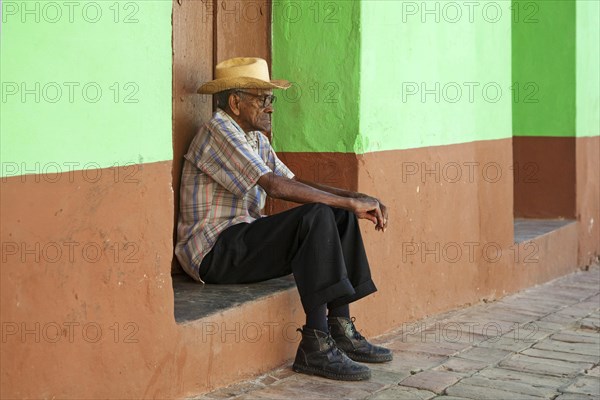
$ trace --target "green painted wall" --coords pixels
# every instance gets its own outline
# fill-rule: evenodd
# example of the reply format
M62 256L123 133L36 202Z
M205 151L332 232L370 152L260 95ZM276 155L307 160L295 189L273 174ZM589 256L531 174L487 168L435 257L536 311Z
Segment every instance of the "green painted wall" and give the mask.
M273 38L273 75L296 81L302 91L298 101L290 101L298 92L284 93L274 115L274 145L279 151L366 152L438 145L511 137L510 46L510 11L507 6L499 10L493 7L498 2L486 2L471 11L459 2L461 16L457 19L452 10L437 2L439 10L430 15L421 2L366 0L362 1L282 2L274 7ZM335 103L328 103L326 96L336 91ZM424 89L436 92L422 97ZM321 96L315 97L317 86Z
M575 136L575 48L576 38L575 19L576 13L575 0L540 1L522 0L512 0L512 7L520 11L518 20L513 23L512 40L512 59L513 81L520 84L522 96L513 103L513 131L515 136Z
M171 1L27 2L4 2L2 6L2 26L0 47L1 95L1 156L3 176L42 172L45 166L57 164L64 170L159 161L172 159L171 94L171 11Z
M576 118L576 136L589 136L600 135L600 43L600 1L577 0L576 55L576 97L577 101Z
M360 123L360 137L355 146L356 153L381 150L403 149L511 137L510 53L510 13L502 2L474 2L475 7L469 8L462 2L429 2L366 0L362 2L361 104Z
M294 82L294 86L286 91L279 91L273 119L273 144L278 151L352 152L358 131L359 101L360 8L359 1L305 1L285 0L273 2L273 77L287 79Z

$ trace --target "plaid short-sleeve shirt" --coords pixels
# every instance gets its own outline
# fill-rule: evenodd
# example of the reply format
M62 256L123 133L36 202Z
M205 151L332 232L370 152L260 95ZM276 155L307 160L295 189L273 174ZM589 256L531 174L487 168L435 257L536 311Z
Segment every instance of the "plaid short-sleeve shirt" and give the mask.
M272 172L278 175L293 178L294 174L280 161L268 140L261 132L256 131L245 133L233 119L219 108L210 121L203 126L193 140L184 159L180 191L180 211L177 230L177 241L175 253L184 270L196 280L202 281L199 275L199 267L203 258L213 247L220 233L232 225L244 222L249 223L262 217L261 213L266 199L266 192L256 183L263 174Z

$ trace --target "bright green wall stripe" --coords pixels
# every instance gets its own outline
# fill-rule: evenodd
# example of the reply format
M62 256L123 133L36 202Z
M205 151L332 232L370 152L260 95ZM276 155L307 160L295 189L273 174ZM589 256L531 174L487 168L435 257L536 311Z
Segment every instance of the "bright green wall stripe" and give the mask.
M596 0L577 0L577 10L576 39L577 43L576 56L577 63L576 68L576 95L577 99L576 128L577 136L591 136L600 135L600 46L599 42L600 34L600 2Z
M497 16L486 4L497 5L497 1L481 4L477 15L471 21L464 8L460 21L437 20L430 15L421 20L424 9L411 16L407 14L407 6L425 7L421 2L369 0L365 1L279 2L274 8L273 37L273 75L297 81L302 93L293 90L283 94L274 116L274 142L278 151L326 151L359 153L511 137L510 50L510 9L505 6ZM337 103L326 103L326 96L339 86L339 99ZM437 88L438 102L433 95L425 95L425 102L421 99L422 89ZM418 93L402 97L416 85ZM484 17L481 11L484 7L489 13ZM298 102L289 101L298 95ZM435 2L442 8L445 2ZM456 88L461 91L457 100ZM333 23L325 23L327 16Z
M575 130L575 0L536 0L512 0L513 8L520 11L519 19L513 24L512 43L513 55L512 59L513 81L519 84L521 95L513 104L513 131L515 136L575 136Z
M357 141L356 152L401 149L505 138L511 137L510 46L510 11L506 2L472 2L478 5L471 9L461 2L430 2L367 0L362 2L361 102L360 125L361 140Z
M88 1L67 3L59 2L2 2L1 69L1 154L3 175L21 174L49 163L84 167L94 165L101 167L168 160L172 158L171 100L172 62L171 39L171 1ZM18 171L14 171L14 163L19 165ZM24 94L23 89L32 91Z
M273 118L274 146L278 151L341 152L352 152L358 131L359 101L360 5L358 1L303 1L285 0L273 3L273 77L293 80L294 86L286 91L277 93L279 98Z

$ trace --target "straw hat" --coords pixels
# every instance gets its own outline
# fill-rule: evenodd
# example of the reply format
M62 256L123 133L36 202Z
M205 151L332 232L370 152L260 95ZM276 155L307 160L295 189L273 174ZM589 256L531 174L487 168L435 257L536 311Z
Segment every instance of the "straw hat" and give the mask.
M290 87L290 83L285 80L271 80L269 74L267 62L264 59L244 57L245 58L233 58L217 64L215 73L216 79L205 83L199 88L197 92L203 94L212 94L231 89L249 88L258 89L286 89Z

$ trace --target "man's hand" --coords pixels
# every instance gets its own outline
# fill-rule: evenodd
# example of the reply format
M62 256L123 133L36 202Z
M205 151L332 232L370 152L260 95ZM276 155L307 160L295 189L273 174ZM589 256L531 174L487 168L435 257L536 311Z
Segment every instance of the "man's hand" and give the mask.
M376 199L378 201L381 213L383 217L383 224L379 226L376 226L376 230L380 230L384 232L385 232L388 222L388 213L387 208L380 200Z
M380 211L383 218L383 224L376 224L376 230L380 230L385 232L388 222L388 214L387 207L378 199L363 193L357 192L351 192L353 198L366 199L371 199L377 201L379 204Z
M353 199L353 211L358 218L367 219L374 223L376 230L380 230L384 232L387 227L388 218L387 207L377 199L366 195L361 196Z

